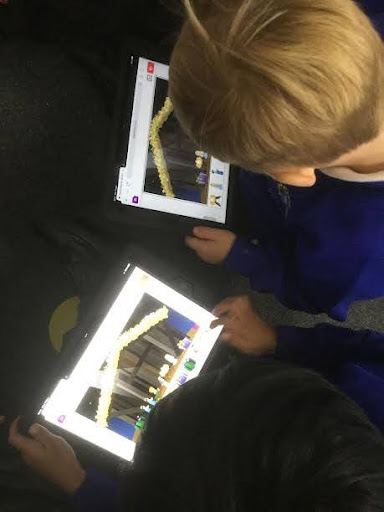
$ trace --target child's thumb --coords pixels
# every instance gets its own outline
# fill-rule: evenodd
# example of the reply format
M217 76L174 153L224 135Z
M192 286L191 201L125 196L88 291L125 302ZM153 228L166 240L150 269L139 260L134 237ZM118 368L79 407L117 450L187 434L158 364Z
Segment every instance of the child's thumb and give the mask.
M19 417L11 423L9 433L9 444L21 452L28 450L33 442L32 440L19 433L18 428Z
M33 424L29 429L29 433L35 440L39 441L42 445L47 446L49 445L55 436L47 429L41 425L37 424Z

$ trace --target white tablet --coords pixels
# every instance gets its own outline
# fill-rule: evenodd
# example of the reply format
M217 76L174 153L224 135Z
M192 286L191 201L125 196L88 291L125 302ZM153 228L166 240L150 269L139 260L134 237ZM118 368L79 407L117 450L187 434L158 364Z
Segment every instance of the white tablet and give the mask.
M214 319L213 315L171 288L137 267L127 267L124 284L103 320L69 375L59 381L55 389L40 411L46 421L86 440L128 461L133 459L135 447L150 412L157 402L199 374L220 334L221 328L210 329L210 323Z
M230 183L229 176L231 166L212 157L194 143L182 130L174 114L172 103L168 96L169 67L165 64L144 58L127 57L126 66L131 68L128 82L125 87L129 90L129 81L134 81L133 101L125 105L122 100L118 102L118 109L128 109L127 116L130 121L128 146L125 162L121 162L115 190L115 201L125 207L127 212L132 208L155 211L209 222L224 226L228 220L229 194Z

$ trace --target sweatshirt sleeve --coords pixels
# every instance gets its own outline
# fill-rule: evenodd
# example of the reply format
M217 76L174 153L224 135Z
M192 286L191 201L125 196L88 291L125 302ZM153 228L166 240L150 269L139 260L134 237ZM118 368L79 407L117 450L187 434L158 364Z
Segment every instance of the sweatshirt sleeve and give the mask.
M71 497L71 502L77 512L119 512L118 499L118 484L101 473L96 470L90 469L86 471L86 477L84 482L75 494Z
M349 362L358 363L369 363L382 364L384 369L384 334L367 330L355 331L345 328L320 324L314 328L278 327L278 342L276 354L277 359L310 368L327 376L331 376L341 365Z
M249 278L253 289L260 291L277 291L281 288L280 284L282 280L284 272L283 268L284 264L280 248L271 246L264 246L262 247L257 244L250 241L243 237L238 237L233 246L224 263L226 267Z
M322 312L329 312L333 298L331 290L327 289L327 296L323 297L319 292L313 298L302 289L300 275L295 268L296 262L282 251L281 247L273 244L258 245L242 237L238 237L224 263L227 268L248 278L253 290L274 293L280 301L290 308L313 313Z
M384 235L383 227L379 223L381 215L365 215L363 221L350 220L352 228L348 231L343 224L334 219L332 227L325 229L319 220L304 226L291 236L288 244L282 245L273 240L262 244L255 244L243 237L238 237L224 263L230 269L248 277L252 288L258 291L272 292L287 307L311 313L326 313L335 320L345 321L350 304L359 300L367 300L383 296L384 292L384 255L381 240Z

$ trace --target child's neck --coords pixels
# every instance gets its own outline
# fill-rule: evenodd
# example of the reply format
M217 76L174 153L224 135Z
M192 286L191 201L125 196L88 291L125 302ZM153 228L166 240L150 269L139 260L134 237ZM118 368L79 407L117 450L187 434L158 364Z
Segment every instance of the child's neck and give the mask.
M377 138L359 147L347 155L343 155L340 159L332 163L331 167L349 167L354 171L361 174L370 174L384 171L384 128Z

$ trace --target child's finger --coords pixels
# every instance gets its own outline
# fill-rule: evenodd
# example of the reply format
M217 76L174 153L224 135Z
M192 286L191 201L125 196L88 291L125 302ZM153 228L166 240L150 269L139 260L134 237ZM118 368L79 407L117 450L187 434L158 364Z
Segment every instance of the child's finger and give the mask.
M219 326L225 325L226 318L224 317L220 318L219 318L212 321L210 325L210 329L213 329Z
M8 440L10 445L22 452L29 449L35 445L35 441L32 440L20 434L18 430L18 423L20 416L11 423L9 432L9 436Z
M237 299L237 297L228 297L219 303L213 310L212 314L215 316L219 317L230 312L233 306Z
M0 425L4 423L5 419L5 417L0 415Z
M223 232L223 230L212 228L202 226L198 226L193 229L193 233L195 237L206 240L210 240L212 241L217 240L218 236L220 236Z
M227 316L223 316L220 318L215 320L211 322L210 328L212 329L218 326L223 326L225 330L225 331L229 331L233 332L236 328L236 324L233 319L232 317Z
M47 429L41 425L37 424L35 424L30 427L29 432L32 437L36 440L40 442L43 446L48 447L56 437L54 434L53 434Z
M226 330L225 332L224 330L220 337L221 341L225 343L233 344L233 332L229 330Z
M187 246L192 249L196 251L199 254L203 253L207 248L207 247L210 242L194 237L186 237L185 241Z

